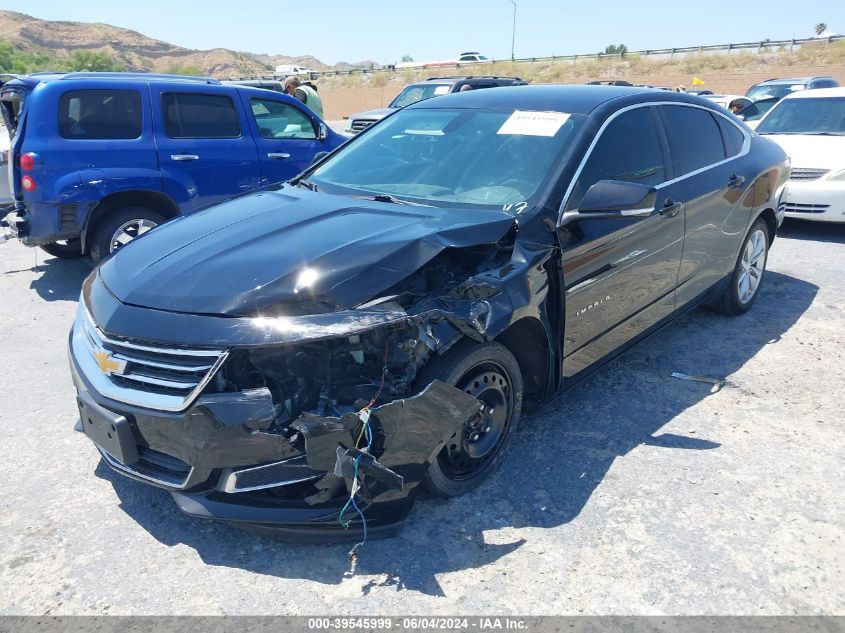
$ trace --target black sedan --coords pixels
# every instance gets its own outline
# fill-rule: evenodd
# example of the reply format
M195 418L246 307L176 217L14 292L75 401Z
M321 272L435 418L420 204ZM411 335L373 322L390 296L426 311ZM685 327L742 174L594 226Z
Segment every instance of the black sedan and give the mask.
M356 538L393 533L401 524L421 488L448 497L475 489L491 474L508 447L524 410L534 409L596 367L684 312L704 303L736 316L752 307L764 276L767 254L782 218L778 207L789 168L785 153L703 98L647 89L594 86L538 86L468 92L423 102L388 117L293 180L164 224L107 259L86 281L69 346L83 429L109 466L121 474L168 490L185 513L276 530L277 534L303 538Z

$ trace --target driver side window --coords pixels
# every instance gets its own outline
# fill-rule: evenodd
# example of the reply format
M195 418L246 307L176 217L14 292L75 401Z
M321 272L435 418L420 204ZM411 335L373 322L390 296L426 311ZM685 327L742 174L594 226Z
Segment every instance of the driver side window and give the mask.
M260 136L269 139L316 139L317 135L312 120L295 107L278 101L261 99L250 99L251 108Z
M599 180L611 180L633 182L649 186L657 186L667 180L664 158L660 142L649 107L639 107L619 115L605 128L591 152L574 188L567 205L567 210L576 209L587 190Z

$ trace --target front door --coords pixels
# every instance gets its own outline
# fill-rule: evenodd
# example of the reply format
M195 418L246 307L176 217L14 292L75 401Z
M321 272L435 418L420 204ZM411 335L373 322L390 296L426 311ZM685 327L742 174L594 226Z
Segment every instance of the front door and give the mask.
M651 215L606 220L596 219L580 219L558 230L563 251L562 268L565 295L564 352L563 377L570 377L638 335L674 310L674 290L677 282L684 235L683 205L672 198L671 186L663 186L671 177L671 169L667 162L667 145L653 109L647 106L639 106L616 115L600 132L579 174L566 202L566 211L576 211L585 192L600 179L635 182L657 188L658 195Z
M153 107L159 113L155 118L157 144L164 191L180 204L183 210L192 210L255 189L261 183L257 150L249 127L249 123L237 101L237 92L235 88L219 86L190 86L176 91L151 85Z
M319 138L319 122L313 119L306 111L293 103L296 100L278 96L256 97L242 93L241 98L250 116L250 124L258 149L261 171L262 185L284 181L294 177L310 165L315 154L322 150L323 143Z

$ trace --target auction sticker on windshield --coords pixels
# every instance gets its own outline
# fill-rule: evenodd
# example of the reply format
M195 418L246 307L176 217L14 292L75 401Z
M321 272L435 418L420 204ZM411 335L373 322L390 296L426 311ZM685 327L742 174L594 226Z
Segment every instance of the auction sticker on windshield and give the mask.
M509 134L514 135L542 136L553 137L565 122L569 119L570 115L566 113L554 112L543 112L521 111L517 110L506 120L497 133L501 135Z

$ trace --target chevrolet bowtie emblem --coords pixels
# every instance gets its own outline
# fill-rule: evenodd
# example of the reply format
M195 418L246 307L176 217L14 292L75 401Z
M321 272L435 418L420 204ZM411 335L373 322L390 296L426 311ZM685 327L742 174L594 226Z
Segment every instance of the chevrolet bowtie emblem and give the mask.
M110 352L96 347L92 352L100 370L106 375L117 374L121 374L124 370L126 366L126 361L115 359Z

